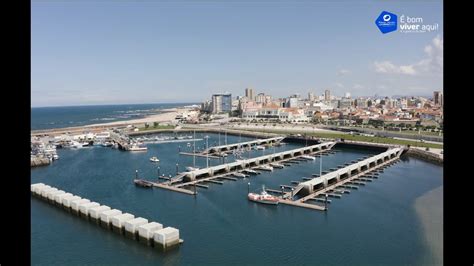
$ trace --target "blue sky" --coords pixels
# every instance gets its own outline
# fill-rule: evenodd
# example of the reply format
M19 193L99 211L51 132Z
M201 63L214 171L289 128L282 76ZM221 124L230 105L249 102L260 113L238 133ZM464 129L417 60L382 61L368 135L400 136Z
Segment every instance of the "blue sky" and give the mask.
M247 1L220 3L216 1L181 1L175 2L87 1L79 3L55 1L32 1L31 60L31 97L32 106L173 102L199 102L210 98L211 93L228 91L235 95L243 95L246 86L280 98L296 93L306 96L309 91L320 94L329 89L337 96L349 91L353 96L390 95L432 95L432 91L442 89L443 22L441 1L400 1L396 3L385 1L268 1L253 2ZM409 33L393 32L383 35L375 25L375 19L384 10L400 15L422 17L425 24L439 23L439 30L431 33Z

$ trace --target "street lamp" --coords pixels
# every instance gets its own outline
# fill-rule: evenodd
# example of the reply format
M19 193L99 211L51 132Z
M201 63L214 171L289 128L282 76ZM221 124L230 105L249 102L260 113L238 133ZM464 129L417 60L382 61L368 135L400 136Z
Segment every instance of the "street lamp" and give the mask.
M138 170L136 170L136 179L138 179Z
M327 210L327 203L328 199L326 198L328 198L328 194L326 192L325 195L325 210Z
M291 188L291 192L292 190L291 195L291 200L293 200L293 198L294 194L293 196L294 188Z
M250 182L248 182L248 195L250 192Z
M179 168L179 164L177 163L176 163L176 175L178 175L179 171L178 172Z

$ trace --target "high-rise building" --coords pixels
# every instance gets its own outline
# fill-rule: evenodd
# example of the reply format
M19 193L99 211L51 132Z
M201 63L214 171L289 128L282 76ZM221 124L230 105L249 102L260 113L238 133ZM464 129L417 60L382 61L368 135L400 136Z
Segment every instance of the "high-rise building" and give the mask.
M264 103L265 101L265 95L264 93L260 93L256 96L255 101L258 103Z
M330 101L331 100L330 95L330 90L325 90L324 96L324 100L326 101Z
M310 101L314 101L315 99L314 93L310 92L308 94L308 100Z
M232 110L232 98L230 93L220 93L218 94L213 94L212 97L212 113L220 113L231 112Z
M345 94L345 98L350 98L351 96L350 92L346 92Z
M433 98L435 105L442 106L443 106L443 92L439 91L434 91L434 96Z
M287 105L285 107L291 108L295 108L298 107L298 98L296 97L290 97L288 100Z
M254 92L252 88L246 88L245 91L245 96L250 100L254 101L255 100L254 96L255 98Z

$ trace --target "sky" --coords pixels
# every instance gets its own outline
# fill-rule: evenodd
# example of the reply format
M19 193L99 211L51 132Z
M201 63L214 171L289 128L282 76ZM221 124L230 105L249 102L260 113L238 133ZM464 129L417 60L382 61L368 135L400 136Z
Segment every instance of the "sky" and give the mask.
M277 97L284 97L297 93L305 97L310 92L320 95L328 88L333 95L341 96L348 91L352 96L397 95L431 96L435 90L443 90L443 1L317 1L274 1L270 0L250 1L246 0L225 2L197 0L191 1L112 1L102 0L77 2L65 1L32 1L31 14L31 107L108 104L201 102L211 98L212 93L229 92L234 96L243 95L246 87ZM422 18L424 24L440 24L437 31L421 33L391 32L383 35L374 23L383 10L396 14Z

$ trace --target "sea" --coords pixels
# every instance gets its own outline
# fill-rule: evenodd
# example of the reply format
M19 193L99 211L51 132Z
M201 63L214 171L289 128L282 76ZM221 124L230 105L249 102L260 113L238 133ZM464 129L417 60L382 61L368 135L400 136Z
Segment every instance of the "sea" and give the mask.
M333 147L336 152L312 161L308 161L236 181L226 180L222 185L209 183L209 188L197 188L198 195L194 196L156 188L148 189L134 186L133 179L137 169L139 178L157 181L159 175L173 175L193 165L193 157L178 153L192 148L185 142L149 143L147 152L127 152L105 147L95 146L78 149L57 149L60 159L47 166L31 169L31 183L43 183L91 200L180 230L180 238L185 241L179 248L166 252L161 252L107 230L31 196L31 265L442 265L442 254L437 253L430 241L441 241L428 235L443 235L440 228L422 224L426 220L442 223L442 205L436 205L443 193L425 195L434 190L439 191L443 185L443 167L409 157L402 157L399 163L389 167L376 179L338 198L333 198L326 212L284 205L270 206L247 201L247 193L264 187L279 190L282 184L289 185L319 171L321 165L323 171L377 152L340 146ZM52 122L64 125L71 121L76 125L97 118L105 118L105 113L118 116L126 107L99 107L100 115L81 107L75 107L77 115L52 114L31 124L38 128ZM207 146L254 140L250 137L209 133L196 133L196 147L206 147L205 137L209 136ZM303 146L305 144L289 143L280 147L243 153L243 157L253 157ZM422 215L416 210L427 206L441 210ZM206 166L206 158L196 157L195 162L198 167ZM209 159L210 166L224 163L223 159ZM153 163L148 159L156 155L161 162ZM177 136L190 136L193 132L183 132ZM147 110L142 107L134 107L129 110ZM33 117L50 111L40 110ZM225 162L235 160L230 155Z
M134 104L112 105L100 105L78 106L52 107L35 107L31 108L31 130L37 130L57 128L80 126L91 124L105 123L119 121L142 118L147 116L161 113L165 109L185 106L194 104L196 103L159 103L155 104Z

